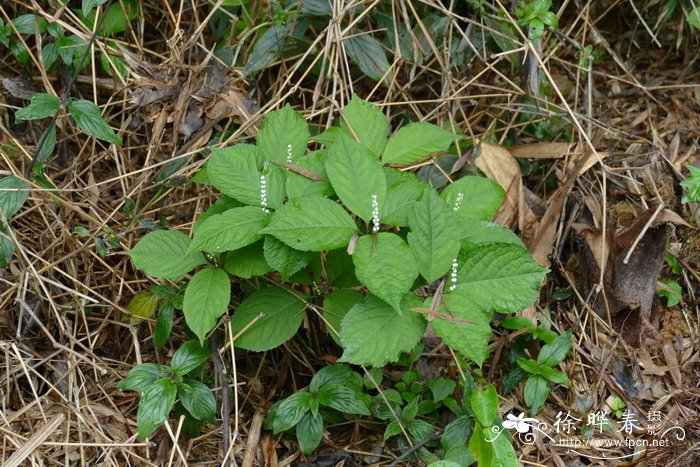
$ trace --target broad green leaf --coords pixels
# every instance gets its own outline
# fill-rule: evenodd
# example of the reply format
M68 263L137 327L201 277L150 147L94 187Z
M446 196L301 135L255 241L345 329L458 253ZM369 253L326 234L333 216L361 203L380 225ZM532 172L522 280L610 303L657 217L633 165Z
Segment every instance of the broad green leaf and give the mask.
M550 343L542 347L537 359L537 363L545 366L554 367L563 361L572 346L571 333L566 333L568 334L561 335L556 338Z
M162 378L170 376L170 367L154 363L143 363L131 369L126 377L117 384L117 388L121 391L125 391L129 390L141 392L145 392L157 381Z
M134 296L127 306L126 309L134 315L133 317L129 317L130 322L133 324L141 322L145 318L150 318L155 313L160 299L150 292L145 292Z
M388 81L388 76L385 76L389 70L390 66L385 53L379 42L368 34L363 34L359 35L353 35L344 41L345 51L350 58L360 69L366 76L376 81L384 79L384 83Z
M188 252L202 251L213 253L236 250L244 247L262 238L260 231L269 223L270 217L269 213L265 213L262 208L253 206L242 207L230 209L221 214L212 215L197 228L189 248Z
M444 452L449 451L453 447L466 444L472 431L474 423L472 417L463 414L451 422L446 426L440 440L441 446Z
M265 175L266 195L266 206L275 210L283 203L285 195L285 174L284 169L265 161L264 155L260 149L252 145L246 144L239 144L231 147L220 149L212 148L212 156L207 166L207 172L212 185L223 193L245 204L256 206L261 206L261 176Z
M14 245L12 241L5 228L0 227L0 268L5 268L9 263L14 253Z
M152 434L158 426L164 423L174 404L177 394L177 386L168 379L162 378L151 385L140 399L137 414L138 436L140 440L143 440Z
M309 196L323 196L327 197L334 194L333 189L328 179L325 166L327 154L327 150L315 151L306 155L294 164L300 168L321 177L321 180L313 179L289 169L287 175L286 189L288 198L291 199Z
M446 151L453 142L461 137L432 124L424 122L410 123L396 132L393 137L389 140L382 156L382 161L386 164L410 164L430 154Z
M26 183L13 176L1 178L0 181L0 216L8 219L15 215L20 209L27 199L29 194L30 186Z
M518 458L513 446L513 442L510 435L507 433L496 438L491 444L491 448L493 452L493 461L490 465L497 467L519 467L522 465ZM493 439L494 434L492 427L483 428L481 434L486 439Z
M281 109L267 114L257 135L257 146L263 153L266 160L296 164L306 152L309 136L308 125L303 116L287 104Z
M216 423L216 401L211 389L205 384L190 378L186 378L182 383L178 385L178 394L180 401L186 410L196 419L212 423Z
M274 270L264 257L263 248L264 241L260 240L243 248L228 252L223 267L225 271L234 276L249 279L253 277L264 275Z
M45 118L55 115L60 110L60 101L58 97L54 95L43 93L37 93L31 96L29 105L19 110L15 114L16 121L35 120Z
M129 26L129 22L135 19L138 12L135 0L122 0L112 4L104 13L104 19L100 33L105 36L110 36L124 32ZM91 30L94 28L96 23L95 18L96 10L92 10L87 16L83 14L82 22Z
M307 455L311 454L319 445L322 439L323 431L323 417L318 413L314 414L310 412L306 412L302 418L298 423L296 427L296 433L300 451L304 454Z
M47 25L47 21L41 16L33 14L23 14L13 19L12 23L19 34L35 34L38 25L39 34L45 32Z
M59 56L59 48L57 43L53 42L44 46L41 52L41 60L44 66L47 70L51 69L54 63L58 60Z
M395 362L402 352L408 352L416 345L423 335L426 325L425 320L422 315L409 311L421 303L414 295L407 295L402 304L403 313L399 314L388 304L375 296L369 295L364 301L357 304L343 318L341 326L341 340L344 351L339 361L360 365L380 367L389 362Z
M231 293L231 284L228 276L224 270L217 268L206 268L196 273L187 286L184 297L183 308L186 323L203 344L207 333L213 329L221 315L227 311Z
M190 340L180 346L173 356L171 362L172 371L177 375L185 375L187 374L199 366L209 358L210 352L208 346L202 345L196 340Z
M330 250L347 246L350 239L357 229L355 223L345 210L336 203L326 198L318 197L306 197L295 200L291 200L273 214L270 224L260 232L270 234L293 248L303 251L319 251Z
M162 305L159 310L153 337L154 344L157 349L162 349L171 334L175 309L171 302Z
M531 359L518 358L517 361L518 366L528 373L531 374L536 375L541 373L541 368L539 364L535 360Z
M325 320L328 331L334 341L340 345L341 321L352 307L364 299L363 295L356 291L351 289L343 289L332 292L324 297L323 308L323 316Z
M327 252L325 266L326 276L329 284L334 286L347 288L354 287L361 285L355 274L355 267L351 256L348 254L346 249L339 249Z
M524 397L526 405L530 408L530 414L534 415L539 412L539 411L545 403L549 393L548 384L547 380L543 377L538 375L530 375L526 383L524 389Z
M200 168L190 179L191 182L199 184L207 185L211 185L208 174L208 163L204 163Z
M275 435L288 430L296 425L302 419L304 415L310 411L310 402L312 395L308 392L296 392L281 402L275 411L273 423L273 432Z
M282 274L283 280L287 280L291 276L305 267L310 262L313 257L313 253L296 250L272 236L265 236L263 251L265 259L270 266Z
M447 378L439 378L435 379L428 380L428 386L432 393L434 402L438 402L443 400L449 396L452 395L456 387L456 384L454 380Z
M662 297L666 297L667 301L666 302L667 307L672 307L678 304L682 299L682 295L683 291L682 288L678 282L674 280L668 280L664 281L661 281L662 286L657 290L657 294Z
M457 215L462 219L466 221L473 220L486 220L494 216L497 212L503 200L504 194L503 188L497 183L484 177L474 176L465 176L452 183L442 192L441 196Z
M286 40L292 29L293 22L283 25L277 25L272 27L265 31L255 45L243 70L244 75L249 75L266 68L282 56Z
M381 212L381 223L394 226L403 227L408 226L412 208L416 201L420 198L426 187L413 173L403 173L395 169L389 168L385 168L385 173L387 176L387 191L384 203L380 206ZM400 177L394 177L390 174L394 171L400 173ZM394 178L395 180L389 181Z
M340 364L335 364L323 368L315 374L309 386L309 391L313 394L317 394L320 388L326 384L339 385L346 385L352 374L352 370L348 365Z
M700 29L700 6L699 6L697 7L696 7L688 13L687 20L689 25L690 25L696 29Z
M389 123L387 118L376 105L370 103L353 94L350 102L346 105L342 111L342 118L340 122L340 127L346 130L353 135L358 142L368 149L377 157L381 155L387 143L389 130Z
M381 165L377 159L370 154L369 150L348 137L341 137L330 147L326 165L326 171L335 192L348 209L366 222L371 221L373 212L373 197L375 197L380 208L384 202L386 191L386 179Z
M149 233L141 239L129 254L135 267L156 278L177 280L197 266L208 263L200 251L188 255L188 250L191 240L181 232L166 230L157 230Z
M542 366L540 369L542 377L546 378L547 380L556 384L560 384L569 387L572 385L567 375L561 371L545 366Z
M371 415L367 407L354 390L341 384L335 384L329 383L321 386L318 392L319 403L323 406L330 407L346 414Z
M82 12L83 16L86 17L91 13L92 9L107 2L109 0L82 0L82 6L81 4Z
M488 346L491 335L490 320L492 316L468 298L454 292L443 296L439 311L444 317L436 317L431 321L435 334L441 338L451 348L463 354L480 366L489 355ZM425 301L425 308L430 306L430 298Z
M499 404L498 395L493 385L488 384L484 391L476 389L472 392L470 404L476 418L482 426L491 426L498 413L498 408Z
M53 154L56 144L56 123L52 122L44 131L37 145L36 151L36 158L38 162L44 162Z
M242 207L243 205L238 201L234 199L224 195L213 204L205 211L201 214L199 216L193 227L193 231L197 232L196 231L201 224L210 217L217 214L221 214L233 208Z
M321 133L311 137L311 140L319 143L323 145L327 148L333 144L342 136L352 138L352 134L351 134L345 129L337 126L333 126L325 130Z
M89 135L101 140L118 145L122 144L121 138L115 134L114 130L110 127L102 116L100 109L91 101L80 99L73 99L68 101L67 106L67 110L80 129Z
M408 292L418 275L418 267L408 246L399 236L389 233L380 233L375 235L365 235L359 239L353 257L353 261L356 267L356 274L361 283L365 285L370 292L390 304L397 312L401 313L401 303L404 293Z
M456 258L460 248L459 235L456 218L445 203L432 188L426 187L420 200L414 204L409 221L411 231L408 235L408 243L418 264L421 275L430 283L435 281L452 267L452 262Z
M428 438L434 434L436 430L432 423L426 421L421 419L412 419L407 423L405 425L406 430L412 439L415 443L422 441ZM413 400L418 400L417 398Z
M511 230L493 222L488 221L468 220L460 220L459 225L462 247L469 248L470 244L481 245L495 243L509 243L525 248L522 240Z
M534 303L539 294L539 286L548 270L537 264L527 250L520 246L512 244L491 244L487 245L470 246L462 249L460 257L460 265L457 277L458 284L455 291L487 309L503 312L513 312L518 311Z
M303 321L306 297L303 293L296 291L291 292L281 288L263 288L244 299L235 311L232 320L233 335L236 335L245 328L244 332L235 342L236 346L247 350L258 351L266 351L282 344L294 336Z

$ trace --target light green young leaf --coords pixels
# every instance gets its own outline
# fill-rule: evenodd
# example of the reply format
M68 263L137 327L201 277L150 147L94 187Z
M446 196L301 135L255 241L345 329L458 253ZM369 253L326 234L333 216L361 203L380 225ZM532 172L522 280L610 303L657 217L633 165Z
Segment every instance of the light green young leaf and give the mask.
M15 119L18 121L35 120L53 116L60 108L60 101L58 97L50 94L42 93L37 93L31 96L29 105L19 110L15 114Z
M196 419L212 423L216 423L216 401L211 389L205 384L190 378L186 378L178 387L178 394L180 401L187 411Z
M177 386L166 378L162 378L151 385L140 399L137 414L138 436L140 440L143 440L152 434L158 426L164 423L174 404L177 394Z
M312 453L318 446L322 440L323 430L323 417L318 413L306 412L296 426L296 434L300 449L303 454L308 455Z
M439 311L444 317L436 317L431 321L435 334L441 338L452 349L458 351L472 360L480 367L489 354L488 345L491 335L490 321L491 315L483 310L480 306L473 302L467 297L456 292L452 292L443 296ZM429 307L432 299L428 298L423 307Z
M344 41L345 49L347 54L366 76L376 81L381 80L384 76L384 82L388 81L385 76L388 71L390 66L385 53L379 42L368 34L362 34L360 35L352 35Z
M671 279L666 281L662 281L663 287L657 290L657 294L662 297L666 297L667 301L667 307L672 307L678 304L682 299L682 288L679 283Z
M29 194L30 186L26 183L13 176L11 176L0 179L0 216L8 219L15 215L20 209L27 199Z
M222 149L212 148L212 156L207 165L207 174L212 185L223 193L245 204L255 206L261 206L261 176L266 175L266 190L267 206L275 210L283 203L285 195L285 171L279 167L266 161L261 150L253 145L245 144L240 144Z
M465 176L452 183L442 192L441 196L457 215L464 221L477 220L487 220L494 216L503 202L504 192L503 188L497 183L484 177L474 176Z
M357 141L372 152L377 158L381 155L387 143L389 130L389 123L387 118L376 105L370 103L353 94L351 100L342 111L342 118L340 122L340 127L348 131L348 133L354 135Z
M452 268L452 261L456 258L460 248L459 235L456 218L445 203L432 188L426 187L420 200L414 204L409 221L411 231L408 235L408 242L416 259L420 273L430 284Z
M356 267L356 274L361 283L365 285L370 292L390 304L397 312L401 313L401 303L403 295L410 289L418 275L418 267L408 246L399 236L389 233L380 233L375 235L365 235L359 239L353 257L353 261Z
M417 123L410 123L397 131L395 135L390 139L386 147L382 156L382 161L386 164L410 164L430 154L447 150L452 143L457 139L461 138L461 135L455 135L435 125L425 122L419 122Z
M156 278L177 280L197 266L208 263L200 251L188 255L188 250L191 240L181 232L166 230L157 230L149 233L141 239L129 254L135 267Z
M333 189L328 179L325 166L327 152L325 149L320 151L315 151L306 155L294 163L299 167L321 177L321 180L312 179L291 170L287 171L287 184L286 182L287 195L289 199L299 198L309 196L319 196L328 197L334 194Z
M313 253L296 250L272 236L265 236L263 251L265 259L270 266L282 274L283 280L287 280L291 276L305 267L310 262L313 257Z
M530 409L530 414L534 415L539 412L539 411L545 403L549 393L548 384L547 380L543 376L535 375L530 375L526 383L524 389L524 394L525 402Z
M291 200L274 213L270 223L261 233L270 234L293 248L303 251L323 251L346 247L351 237L357 229L355 223L345 210L336 203L326 198L318 197L305 197L295 200Z
M498 413L499 400L498 395L493 385L489 384L483 391L477 389L472 392L470 404L476 418L482 426L491 426Z
M217 268L208 268L197 272L188 284L184 294L183 311L187 325L203 344L207 333L214 328L218 320L227 310L231 294L231 284L228 276L224 270Z
M334 341L340 345L341 322L343 318L353 306L362 301L365 297L357 291L350 289L342 289L333 292L324 298L323 307L323 316L325 320L328 331Z
M507 243L517 245L524 248L522 240L511 230L491 221L466 220L461 220L459 223L461 235L461 241L463 248L469 248L470 244L477 245L481 245L495 243Z
M548 270L538 265L526 249L518 245L493 243L495 244L469 246L462 249L460 257L460 265L458 273L458 284L455 291L487 309L503 312L513 312L518 311L534 303L539 294L539 286Z
M260 240L243 248L228 252L223 267L225 271L234 276L249 279L253 277L264 275L274 270L266 261L263 252L263 248L264 240Z
M260 232L269 222L271 216L258 207L250 206L230 209L221 214L212 215L197 228L189 248L188 252L202 251L213 253L236 250L244 247L262 238Z
M104 119L100 110L95 104L90 101L82 99L73 99L68 101L67 106L67 110L80 129L89 135L101 140L118 145L122 145L122 140L107 123Z
M385 173L387 177L387 189L385 201L380 206L381 213L380 217L381 223L393 226L402 227L408 226L412 207L421 196L424 191L426 184L422 182L412 173L404 173L392 168L385 168ZM399 177L395 177L390 174L395 171L401 174Z
M420 305L420 301L414 295L406 295L402 304L403 314L398 314L388 303L370 294L364 301L357 304L343 318L341 326L341 340L344 351L339 361L360 365L380 367L389 362L395 362L402 352L407 352L414 348L425 332L426 322L422 315L409 311Z
M306 305L304 301L307 297L302 293L295 290L293 294L283 288L264 288L246 297L235 311L232 320L233 335L235 335L248 326L247 330L236 340L235 345L240 348L255 351L266 351L282 344L294 336L303 320Z
M688 190L682 199L682 203L695 202L700 202L700 169L692 165L686 165L690 175L679 184Z
M309 129L305 118L288 104L281 109L267 114L257 135L257 146L263 153L266 159L271 161L291 163L295 164L305 155L309 137Z
M381 165L377 159L370 154L369 150L348 137L341 137L330 147L326 165L327 174L335 192L348 209L366 222L372 220L373 206L373 196L376 195L378 206L382 206L386 192L386 179Z

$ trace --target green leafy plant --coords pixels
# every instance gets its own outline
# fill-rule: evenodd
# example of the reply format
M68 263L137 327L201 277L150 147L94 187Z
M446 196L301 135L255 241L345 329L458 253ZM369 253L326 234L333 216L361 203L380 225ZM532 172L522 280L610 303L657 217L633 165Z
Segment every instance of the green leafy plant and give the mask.
M615 396L609 404L610 408L614 415L618 418L622 417L626 408L626 404L624 402L619 396Z
M5 268L8 264L14 253L14 243L10 236L10 220L21 208L28 198L30 186L24 182L12 176L0 178L0 268Z
M687 203L692 202L696 203L700 202L700 169L692 165L688 165L689 176L687 177L680 183L687 191L682 200L683 203Z
M188 419L185 424L199 426L195 431L205 422L216 423L216 403L212 390L205 384L188 376L209 358L209 348L201 345L197 340L185 342L174 354L170 366L153 363L144 363L131 369L128 375L117 385L118 389L124 391L128 390L142 392L137 412L138 435L141 440L151 435L156 428L164 423L177 402L185 409Z
M558 27L558 18L550 9L552 4L551 0L528 0L524 2L520 2L516 9L516 15L518 19L518 24L522 27L527 27L528 37L534 41L541 39L544 33L545 25L555 29Z

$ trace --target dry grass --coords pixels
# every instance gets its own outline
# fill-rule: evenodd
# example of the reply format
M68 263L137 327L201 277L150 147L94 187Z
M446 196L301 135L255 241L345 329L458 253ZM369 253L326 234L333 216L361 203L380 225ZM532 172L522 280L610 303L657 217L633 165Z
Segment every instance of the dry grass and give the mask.
M146 0L139 5L138 19L117 44L97 39L89 66L81 73L70 95L94 100L124 140L124 146L108 146L86 137L62 117L57 150L44 171L57 189L47 189L32 181L29 201L12 222L17 253L8 268L0 273L0 417L3 465L217 465L233 459L246 465L286 465L302 460L295 445L261 430L262 415L273 401L305 385L322 358L332 360L337 349L306 328L314 345L301 338L265 355L244 354L230 346L230 327L221 333L219 345L233 396L230 431L208 425L198 439L185 439L175 418L145 444L135 439L137 394L117 392L116 383L135 365L144 361L165 362L187 335L179 325L162 353L154 349L151 339L153 321L131 326L125 304L154 282L135 270L125 254L143 234L142 221L168 222L187 234L196 215L211 204L214 193L206 187L176 183L202 165L201 151L215 134L226 134L224 145L254 135L262 114L290 102L320 129L330 126L354 92L380 105L396 126L408 118L431 121L469 136L473 143L525 144L538 141L537 128L560 140L571 134L580 152L594 155L597 164L583 175L569 178L568 191L553 191L552 180L564 185L567 159L531 161L536 169L523 179L534 222L529 228L520 223L521 235L535 232L547 207L564 197L553 225L551 275L537 311L558 331L574 330L574 350L564 366L575 387L554 391L539 418L551 425L560 411L586 417L579 403L584 397L592 410L602 410L612 394L640 413L659 410L668 418L658 427L687 426L687 440L647 453L657 465L690 465L697 460L700 364L699 314L696 299L699 258L695 228L677 228L670 244L684 265L685 304L673 309L659 308L662 338L656 345L629 346L608 320L598 317L565 264L576 248L576 223L624 227L644 210L663 204L687 218L698 220L697 213L679 203L678 176L688 162L698 164L697 149L700 132L700 72L696 37L677 54L672 29L654 35L664 46L658 49L643 26L630 31L621 15L628 11L620 2L565 2L560 11L560 34L546 36L541 52L532 55L551 91L551 99L525 95L518 78L521 51L538 52L531 42L519 41L511 52L499 53L485 47L482 36L498 27L498 10L517 31L509 9L497 1L484 17L431 0L398 2L333 2L334 21L310 34L313 42L297 54L246 80L239 69L215 65L210 25L222 1L165 2ZM397 28L409 23L409 42L433 53L420 65L387 48L390 68L382 84L363 78L352 65L344 49L347 38L359 32L384 36L373 15L382 9ZM28 171L42 127L41 123L16 124L12 112L27 104L5 86L0 106L1 170L20 176ZM373 452L386 464L400 455L392 444L381 444L382 427L363 424L332 429L324 439L324 449L349 453L360 462ZM31 90L62 95L67 79L56 71L47 74L39 64L36 38L30 37L31 71L24 75L7 49L0 46L1 74ZM91 34L70 9L57 9L46 2L11 0L0 5L0 16L6 21L28 11L53 20L88 42ZM566 465L584 458L549 448L540 441L537 446L517 444L521 462L533 465ZM127 59L132 75L124 82L107 78L96 62L99 50ZM237 56L247 56L260 30L247 28L225 40ZM420 42L417 32L428 28L423 10L445 17L442 45L429 33ZM602 56L587 75L578 63L579 50L591 43ZM268 7L256 2L245 12L256 25L273 21ZM189 105L202 111L203 124L187 134ZM499 350L484 368L492 381L501 377ZM145 106L134 102L174 85L172 94ZM521 392L510 394L502 409L524 410ZM571 284L573 298L556 303L550 293ZM452 50L467 51L469 58L458 67L451 66ZM508 344L509 334L495 336L493 350ZM125 199L134 200L134 215L125 214ZM463 162L469 162L480 152L466 148ZM606 455L630 454L628 449L613 448ZM89 236L76 235L77 226L86 227ZM107 245L107 255L99 254L97 244ZM602 455L591 447L583 455Z

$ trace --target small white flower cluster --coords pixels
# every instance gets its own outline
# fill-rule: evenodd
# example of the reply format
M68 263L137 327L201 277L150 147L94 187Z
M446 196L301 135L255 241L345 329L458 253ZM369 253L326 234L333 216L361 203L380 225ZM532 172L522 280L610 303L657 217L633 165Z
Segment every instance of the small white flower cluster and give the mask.
M461 191L458 195L453 208L453 212L454 210L455 212L459 210L464 200L464 195Z
M457 284L457 279L458 263L457 258L453 259L451 271L450 276L450 282L449 291L453 291L456 288Z
M292 162L292 145L290 144L288 144L287 149L287 163L291 164Z
M380 225L379 212L378 195L372 193L371 197L372 201L372 226L373 224L372 231L373 233L377 233L379 231Z
M267 183L265 175L261 175L260 178L260 196L262 209L264 213L269 213L269 209L267 207Z

